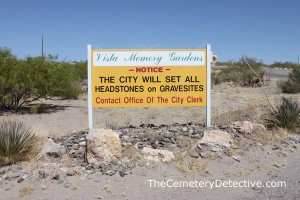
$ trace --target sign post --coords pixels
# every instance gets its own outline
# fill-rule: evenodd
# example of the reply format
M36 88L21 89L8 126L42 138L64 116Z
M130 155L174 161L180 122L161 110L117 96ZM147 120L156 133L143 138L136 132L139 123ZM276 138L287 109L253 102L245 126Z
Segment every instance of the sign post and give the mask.
M89 126L89 130L92 130L93 128L93 118L92 101L92 78L91 80L92 74L92 68L91 45L89 45L87 46L88 62L88 116Z
M206 49L207 67L206 65L207 71L207 76L206 74L207 80L207 82L206 87L207 85L206 92L207 97L206 114L206 125L209 129L211 125L211 61L212 57L211 46L210 44L207 44Z
M88 83L89 129L93 129L93 119L92 108L115 107L153 107L206 106L206 126L210 128L210 109L211 99L210 69L211 55L210 45L207 45L206 49L163 49L143 50L139 49L93 50L88 44Z

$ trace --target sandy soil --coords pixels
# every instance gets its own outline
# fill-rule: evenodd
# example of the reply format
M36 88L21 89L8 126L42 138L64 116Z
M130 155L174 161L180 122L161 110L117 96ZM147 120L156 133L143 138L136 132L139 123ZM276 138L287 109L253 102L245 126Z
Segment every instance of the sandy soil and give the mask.
M70 199L74 200L85 199L190 199L255 199L262 189L253 187L235 188L216 187L196 188L178 188L150 187L150 179L160 181L210 181L223 180L240 181L245 180L265 182L284 170L288 170L290 160L294 157L294 154L300 155L299 144L294 151L288 151L287 156L279 156L277 151L272 150L272 144L263 145L257 141L255 146L243 154L238 156L238 161L227 155L219 159L209 160L204 171L192 174L181 173L173 164L159 163L145 167L137 167L129 175L122 177L115 175L111 177L97 174L68 177L71 187L65 187L54 182L37 182L29 194L20 196L21 192L26 187L26 183L19 184L13 181L5 187L0 187L0 195L2 200L25 199ZM212 92L212 119L213 125L231 123L237 120L248 119L252 121L260 122L262 114L268 109L268 102L265 96L264 91L268 96L270 102L275 105L282 95L276 87L276 80L271 80L268 86L260 88L245 88L233 86L229 83L214 86ZM46 105L45 112L40 114L31 114L26 111L22 114L8 113L4 112L0 113L0 120L20 120L32 127L37 133L45 136L58 137L80 130L88 130L87 100L84 96L76 100L67 101L59 100L42 100L38 102ZM163 124L183 123L192 122L205 124L205 108L131 108L107 109L94 109L95 128L114 128L132 125L139 125L144 123ZM37 112L32 107L28 112ZM46 183L47 187L41 187Z

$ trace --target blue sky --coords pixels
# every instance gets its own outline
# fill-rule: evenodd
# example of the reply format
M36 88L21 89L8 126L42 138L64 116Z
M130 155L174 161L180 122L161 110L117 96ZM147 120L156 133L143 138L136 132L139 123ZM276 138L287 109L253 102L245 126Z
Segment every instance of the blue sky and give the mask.
M296 62L300 51L300 1L296 0L211 0L177 0L75 0L0 0L0 47L9 47L18 57L23 58L29 55L36 56L41 54L41 38L44 34L44 45L46 54L58 54L60 58L73 61L86 60L86 45L90 43L95 48L109 49L114 48L139 48L143 47L178 48L203 48L206 43L210 43L214 53L218 55L220 61L237 60L244 55L261 59L266 63L270 64L276 61L289 61Z

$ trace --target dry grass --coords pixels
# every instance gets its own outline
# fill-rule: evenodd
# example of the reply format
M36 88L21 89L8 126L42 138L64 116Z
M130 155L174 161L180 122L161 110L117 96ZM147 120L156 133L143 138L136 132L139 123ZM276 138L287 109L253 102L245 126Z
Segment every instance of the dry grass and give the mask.
M181 153L177 153L173 162L178 170L188 175L197 173L201 172L206 171L207 163L208 165L208 160L199 158L198 159L183 155Z
M131 116L124 116L125 120L124 118L124 123L123 123L125 127L129 127L132 123L132 119Z
M35 187L34 185L28 183L24 183L26 184L22 185L19 191L19 196L22 198L28 196L30 196L32 194Z
M21 165L25 170L30 171L31 171L39 167L39 163L38 162L35 158L32 158L27 161L21 162Z
M257 132L254 138L257 141L264 144L273 144L277 142L278 140L288 138L290 134L287 130L280 128L281 129L271 130L273 131L268 130L262 131Z
M117 130L121 127L118 122L110 120L105 120L105 128L113 130Z
M72 165L72 160L68 154L64 154L61 159L60 161L63 165L67 167L71 167Z
M143 157L139 151L134 148L134 146L130 145L132 146L127 146L122 148L122 158L127 157L135 164L140 164L142 162L143 158Z
M267 102L262 101L262 98L260 102L258 98L257 102L251 102L244 106L244 107L233 110L229 112L216 112L212 114L212 121L216 124L229 124L236 121L247 120L256 121L260 121L262 116L264 112L267 108Z

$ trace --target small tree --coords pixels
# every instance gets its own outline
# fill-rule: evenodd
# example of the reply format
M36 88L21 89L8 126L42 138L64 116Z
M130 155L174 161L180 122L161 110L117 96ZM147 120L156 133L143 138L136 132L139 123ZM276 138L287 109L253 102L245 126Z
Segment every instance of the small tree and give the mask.
M292 68L292 72L289 75L289 79L286 81L280 81L277 83L278 87L282 90L283 93L300 93L300 66L295 66Z
M4 49L0 49L0 107L9 110L13 110L17 111L24 103L42 98L51 97L72 98L76 98L81 92L79 81L80 77L73 66L67 63L58 62L56 57L51 56L51 55L45 58L41 57L28 57L24 60L19 60L12 54L10 50Z

